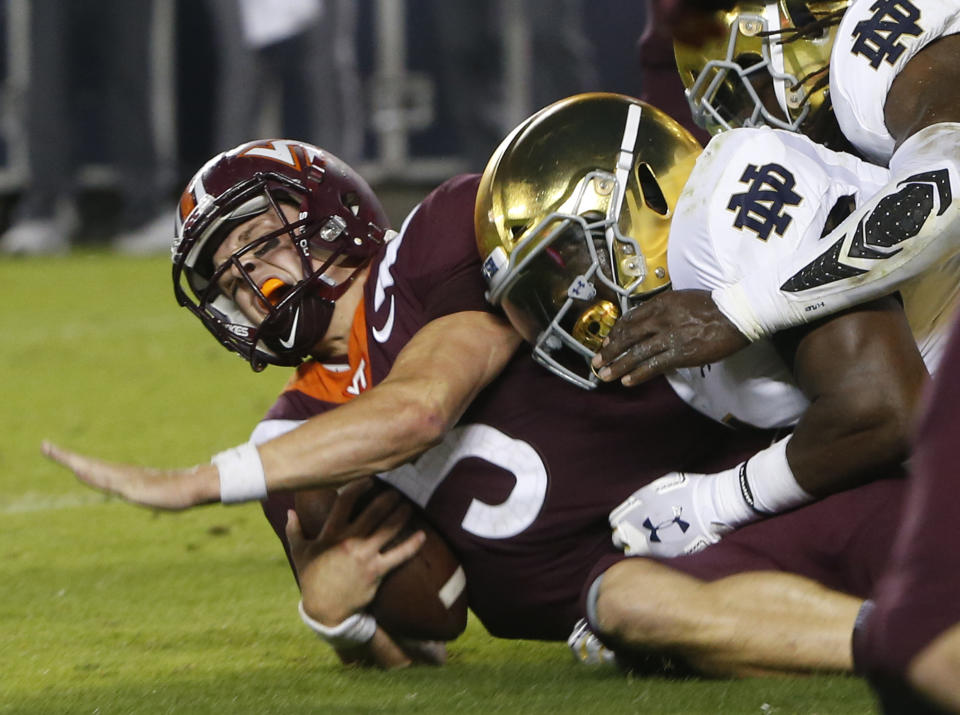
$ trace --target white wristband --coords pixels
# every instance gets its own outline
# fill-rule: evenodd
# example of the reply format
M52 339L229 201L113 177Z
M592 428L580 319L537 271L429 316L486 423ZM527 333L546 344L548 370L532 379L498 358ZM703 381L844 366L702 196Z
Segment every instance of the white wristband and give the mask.
M786 446L791 438L786 437L752 456L749 460L737 466L714 475L706 482L710 486L709 497L701 502L713 505L716 520L736 528L768 516L782 512L812 501L813 497L800 487L795 478L786 456Z
M746 463L743 475L744 498L751 507L762 513L775 514L809 503L815 498L808 493L798 484L787 459L786 448L791 438L788 436L752 456Z
M362 645L368 643L374 636L377 626L375 618L370 614L361 612L353 614L336 626L328 627L310 617L305 611L302 599L297 606L302 621L322 638L334 647L345 647Z
M220 501L225 504L230 504L264 499L268 495L264 470L256 445L248 442L214 455L211 461L218 468L220 484Z

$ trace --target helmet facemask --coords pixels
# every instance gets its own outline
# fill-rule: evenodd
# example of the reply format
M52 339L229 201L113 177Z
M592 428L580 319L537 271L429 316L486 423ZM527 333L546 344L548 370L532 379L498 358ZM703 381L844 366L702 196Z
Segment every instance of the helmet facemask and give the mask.
M618 318L640 299L637 292L647 277L647 266L639 241L622 233L619 223L625 188L613 173L595 170L586 174L563 210L551 213L519 239L509 257L500 249L493 252L485 267L488 274L493 261L502 264L492 273L490 301L501 305L517 329L533 346L533 356L537 361L574 384L589 389L599 381L587 366ZM643 298L649 297L655 291L642 293Z
M676 42L677 64L686 88L686 94L695 122L712 133L733 128L765 125L796 132L825 101L830 52L835 34L835 27L845 8L846 2L795 2L781 0L759 3L743 3L729 12L720 14L729 30L722 42L708 42L696 49Z
M337 299L343 295L368 261L368 256L348 255L351 243L343 239L347 224L336 214L317 221L304 209L308 201L301 188L282 175L258 175L248 182L237 186L232 196L221 196L219 210L211 212L206 225L197 224L192 230L200 237L179 262L175 258L174 279L178 302L192 310L225 347L240 354L259 372L268 364L295 366L308 356L327 331ZM283 247L296 253L300 268L300 278L291 286L275 280L259 285L250 274L251 258L261 258ZM217 266L213 266L213 255L234 228L269 211L278 218L281 227L252 238ZM220 291L220 280L231 269L250 290L266 315L259 321L251 320L231 297ZM335 282L326 273L335 265L353 268L348 278ZM285 204L300 208L299 217L291 222L281 207Z

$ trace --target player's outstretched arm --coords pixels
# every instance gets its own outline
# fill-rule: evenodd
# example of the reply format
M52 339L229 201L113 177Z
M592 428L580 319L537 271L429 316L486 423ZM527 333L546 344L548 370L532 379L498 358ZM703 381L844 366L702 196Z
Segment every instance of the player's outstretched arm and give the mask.
M308 420L304 425L259 447L271 491L337 484L400 466L438 443L460 417L479 392L501 373L522 340L506 320L484 312L461 312L436 319L421 329L399 354L387 377L378 385L335 410Z
M97 490L116 495L134 504L166 510L178 510L219 500L219 484L217 467L211 464L176 470L162 470L135 465L111 462L71 451L45 440L42 445L42 451L45 456L71 470L81 482Z
M220 501L227 503L260 499L270 492L340 484L401 465L437 443L454 424L477 394L501 372L522 340L506 321L486 312L464 311L436 319L420 330L401 352L385 381L336 409L312 418L296 429L256 447L249 443L217 455L215 464L167 470L110 462L67 450L45 441L42 453L74 472L84 484L143 506L174 510Z

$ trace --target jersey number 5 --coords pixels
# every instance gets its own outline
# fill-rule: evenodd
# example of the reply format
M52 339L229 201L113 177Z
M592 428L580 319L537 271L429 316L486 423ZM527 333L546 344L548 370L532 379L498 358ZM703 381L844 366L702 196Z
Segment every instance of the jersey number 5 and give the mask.
M422 507L426 505L431 495L461 460L472 457L479 458L511 473L516 481L507 499L499 504L490 504L473 498L461 523L463 530L480 537L494 539L506 539L521 533L534 522L544 503L548 481L546 467L536 450L526 442L511 438L493 427L482 424L460 425L450 431L439 445L429 450L413 462L379 475Z

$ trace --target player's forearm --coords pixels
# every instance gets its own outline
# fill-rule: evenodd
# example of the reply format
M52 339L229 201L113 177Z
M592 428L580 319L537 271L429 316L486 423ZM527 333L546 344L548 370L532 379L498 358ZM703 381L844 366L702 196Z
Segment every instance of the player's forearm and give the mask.
M312 418L295 430L263 444L259 449L269 492L313 486L336 485L364 476L393 468L410 460L437 442L451 425L450 416L443 407L433 403L423 395L414 395L404 386L397 389L383 384L374 391L323 415Z
M214 456L213 464L179 472L179 480L189 492L188 505L213 502L234 503L263 499L269 494L280 491L339 485L404 464L438 442L455 421L454 410L432 401L433 393L452 392L441 385L433 385L417 391L414 384L383 385L335 409L314 417L285 433L257 445L248 442Z
M940 123L918 132L899 148L890 162L891 181L824 238L799 250L787 263L768 272L754 272L733 285L714 291L713 298L723 313L752 341L797 326L892 292L900 285L960 251L960 123Z
M498 375L511 358L521 338L504 319L484 312L467 311L438 318L422 328L401 352L384 381L345 404L310 419L293 430L261 444L252 452L249 444L232 451L240 453L226 468L220 464L220 493L231 492L233 497L222 501L240 501L263 498L269 492L336 485L403 465L440 441L482 389Z
M840 399L823 399L813 404L797 427L786 449L787 460L798 485L809 494L818 498L883 477L896 475L896 470L908 454L908 421L892 411L882 411L856 416L851 414Z
M402 465L436 444L459 419L478 393L496 377L510 360L521 339L505 320L484 313L463 313L437 319L424 328L400 354L387 378L376 387L334 410L313 418L297 429L261 445L260 454L264 465L268 491L337 484Z
M166 471L105 461L75 453L50 443L43 443L44 454L72 470L81 481L97 489L120 495L131 502L155 508L178 510L207 503L235 503L262 499L272 492L315 486L335 485L402 465L439 441L496 371L491 369L476 374L463 369L452 372L427 370L424 380L396 380L392 386L374 390L335 410L316 417L289 432L257 446L249 442L215 455L212 464L201 464L191 468ZM496 364L483 358L488 368ZM498 359L509 360L505 351Z
M820 497L890 474L904 459L908 449L912 420L927 374L923 361L917 350L908 322L898 302L890 296L843 313L808 330L797 346L793 358L795 378L810 400L810 405L798 423L786 451L787 459L799 486L809 494Z
M927 374L898 301L888 297L841 314L806 330L798 342L796 333L778 336L778 345L793 364L796 381L811 402L790 436L765 448L740 465L716 474L706 502L713 505L718 521L736 527L760 518L792 509L829 494L893 473L906 454L911 422Z

